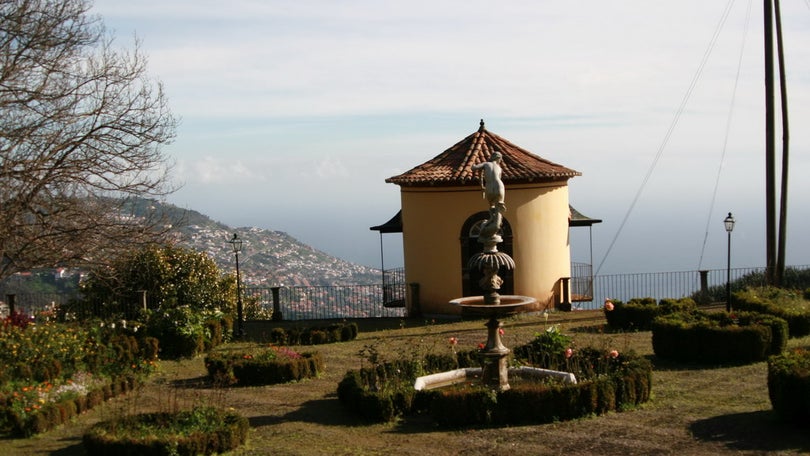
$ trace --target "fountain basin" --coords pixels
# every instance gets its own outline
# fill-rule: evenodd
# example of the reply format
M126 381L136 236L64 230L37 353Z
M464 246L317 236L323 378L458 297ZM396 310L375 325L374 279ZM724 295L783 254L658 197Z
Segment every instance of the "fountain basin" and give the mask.
M482 373L482 368L463 368L419 377L415 380L414 389L419 390L428 390L450 386L467 382L472 382L476 381L480 382ZM555 379L562 383L577 384L576 376L572 373L564 372L525 366L514 368L508 368L509 375L529 379L541 380L542 379Z
M463 312L470 315L485 316L489 317L496 316L506 316L515 314L519 312L520 308L538 303L536 299L532 297L519 295L500 295L500 304L485 304L483 296L472 296L459 298L448 301L452 304L461 307Z

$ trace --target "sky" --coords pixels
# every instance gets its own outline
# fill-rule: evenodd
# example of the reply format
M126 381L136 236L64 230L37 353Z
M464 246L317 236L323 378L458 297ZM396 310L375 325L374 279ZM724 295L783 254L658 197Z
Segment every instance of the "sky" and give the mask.
M384 259L379 234L368 228L385 222L400 209L399 187L384 180L427 161L475 131L483 118L489 131L542 157L583 173L569 181L570 203L582 213L604 221L592 227L594 266L603 274L726 268L728 236L722 222L730 211L737 221L732 236L732 268L765 265L763 2L687 0L669 3L639 0L555 2L541 1L463 1L207 0L96 0L92 12L100 15L119 46L131 49L137 44L148 57L150 75L164 84L174 114L181 120L175 141L163 149L174 163L173 178L180 187L167 201L205 214L232 227L254 227L283 231L321 250L356 263L385 268L402 266L401 235L383 235ZM810 0L782 1L791 130L787 265L810 265L810 181L803 178L810 170ZM571 229L572 261L590 260L588 228Z

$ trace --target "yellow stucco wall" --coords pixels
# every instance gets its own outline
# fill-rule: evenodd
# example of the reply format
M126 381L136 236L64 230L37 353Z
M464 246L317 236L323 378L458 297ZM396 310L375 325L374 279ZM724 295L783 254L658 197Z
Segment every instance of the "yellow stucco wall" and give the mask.
M473 214L488 209L479 188L470 187L408 188L401 187L404 257L406 282L419 284L419 303L421 314L454 315L461 313L458 308L449 304L449 300L462 297L461 256L460 235L463 224ZM555 300L554 294L559 287L559 278L570 276L570 254L568 242L568 191L567 182L548 184L506 186L506 217L511 226L513 234L513 257L516 263L514 274L514 294L532 296L538 300L538 306L527 310L539 310L553 307ZM414 297L409 295L408 301L409 311L413 312Z

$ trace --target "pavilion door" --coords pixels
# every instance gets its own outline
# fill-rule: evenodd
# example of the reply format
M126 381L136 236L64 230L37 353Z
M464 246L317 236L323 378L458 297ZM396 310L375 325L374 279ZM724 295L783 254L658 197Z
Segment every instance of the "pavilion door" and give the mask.
M481 211L469 217L462 227L460 235L461 253L462 292L463 296L477 296L482 295L483 291L478 283L483 276L481 272L475 268L470 269L468 265L470 258L483 250L483 245L477 241L481 226L489 215L489 211ZM512 256L512 231L508 220L504 218L500 234L504 241L497 245L498 251ZM502 269L497 273L503 280L499 294L505 295L514 293L513 271Z

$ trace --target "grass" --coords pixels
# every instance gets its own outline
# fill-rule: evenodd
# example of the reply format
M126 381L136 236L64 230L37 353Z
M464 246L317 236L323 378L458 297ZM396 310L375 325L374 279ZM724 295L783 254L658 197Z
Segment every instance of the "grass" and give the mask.
M84 454L80 437L93 423L134 412L161 411L203 405L231 406L250 420L251 428L247 443L232 455L376 455L380 454L420 455L555 454L648 455L798 454L810 452L810 437L806 431L777 423L768 400L766 363L708 368L671 363L656 359L652 353L650 332L611 334L602 332L604 322L600 311L553 313L546 324L541 317L519 316L504 321L504 342L509 348L526 342L547 325L560 324L563 332L572 335L577 346L589 345L625 351L632 350L651 357L655 366L652 400L637 410L544 425L448 430L437 429L421 417L391 423L366 425L345 411L336 400L336 385L348 369L358 368L363 362L357 353L371 346L387 360L449 350L448 338L458 337L458 347L474 347L487 338L483 321L439 323L416 320L375 320L358 322L361 332L356 341L296 348L322 353L326 362L326 371L318 378L290 384L222 389L212 388L206 378L202 358L161 363L160 371L143 389L84 414L67 425L29 439L0 440L0 454L27 455L55 454L64 456ZM789 346L810 348L810 337L791 340ZM248 333L260 339L263 329L248 325Z

